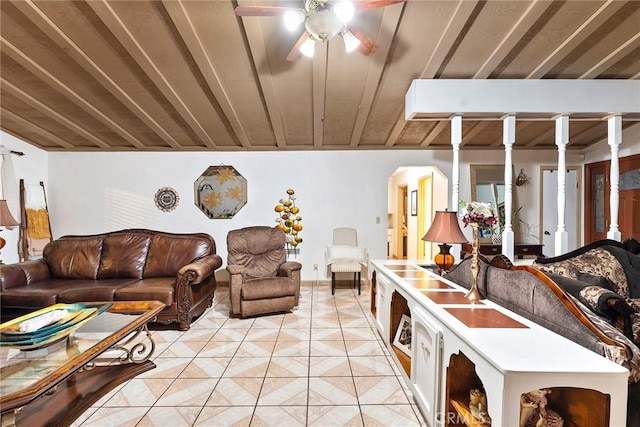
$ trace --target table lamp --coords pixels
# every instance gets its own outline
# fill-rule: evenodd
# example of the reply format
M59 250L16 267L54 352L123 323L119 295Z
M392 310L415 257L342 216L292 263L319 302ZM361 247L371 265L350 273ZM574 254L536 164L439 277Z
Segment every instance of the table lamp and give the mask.
M19 224L14 218L10 212L7 204L6 200L0 200L0 226L10 227L11 226L18 226ZM0 251L6 244L6 240L0 237ZM4 264L0 259L0 265Z
M449 270L455 263L455 258L450 252L451 244L469 243L459 227L457 212L445 210L446 211L437 211L430 228L422 238L425 241L439 243L440 251L433 260L438 267L438 275Z

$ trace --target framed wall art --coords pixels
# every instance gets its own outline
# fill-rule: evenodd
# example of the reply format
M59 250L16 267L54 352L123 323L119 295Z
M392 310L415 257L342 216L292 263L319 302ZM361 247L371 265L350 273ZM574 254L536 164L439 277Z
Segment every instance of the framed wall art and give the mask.
M410 194L410 210L411 216L417 216L417 190L413 190Z
M412 339L411 317L403 314L399 325L397 329L393 343L393 345L399 349L408 356L411 357Z
M204 171L196 180L194 184L195 198L195 204L205 215L211 219L229 219L234 217L247 203L247 181L236 169L228 165L221 165L219 166L211 166Z

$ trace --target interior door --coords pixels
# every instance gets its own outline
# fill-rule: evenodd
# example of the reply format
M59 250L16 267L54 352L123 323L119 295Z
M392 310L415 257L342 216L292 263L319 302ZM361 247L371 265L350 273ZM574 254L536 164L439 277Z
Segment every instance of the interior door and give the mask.
M585 178L586 182L585 191L585 244L598 240L607 238L607 234L610 224L610 160L585 165ZM640 223L637 219L640 215L640 154L619 158L619 169L620 173L619 192L618 223L622 241L631 236L640 240Z
M543 252L545 256L555 256L555 232L557 231L558 223L557 201L558 187L557 169L548 168L542 170L542 234ZM580 222L580 207L578 201L578 177L576 169L569 169L566 171L565 184L565 226L568 237L568 251L575 250L578 246L578 225Z

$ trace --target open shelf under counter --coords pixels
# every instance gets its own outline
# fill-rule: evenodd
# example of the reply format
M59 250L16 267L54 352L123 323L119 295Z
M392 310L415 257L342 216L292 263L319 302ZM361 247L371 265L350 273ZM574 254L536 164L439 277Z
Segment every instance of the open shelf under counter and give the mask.
M460 425L446 419L459 420L461 415L452 400L469 407L464 398L470 383L486 392L488 409L493 426L519 426L521 394L540 389L562 390L563 400L557 402L555 410L565 418L565 426L571 426L588 417L603 420L602 427L617 427L625 424L628 371L623 367L488 300L473 302L465 298L466 289L410 261L376 260L371 262L378 285L372 298L376 298L375 324L404 376L429 426ZM400 315L410 316L413 330L410 357L394 347L392 337L398 327ZM460 356L469 361L477 378L460 388L449 380L463 374L455 371L465 364L451 362ZM586 394L591 401L590 405L574 405Z

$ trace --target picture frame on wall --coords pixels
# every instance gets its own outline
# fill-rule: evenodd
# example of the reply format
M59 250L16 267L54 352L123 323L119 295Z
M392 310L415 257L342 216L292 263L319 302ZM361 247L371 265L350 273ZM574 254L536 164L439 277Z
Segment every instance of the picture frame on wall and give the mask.
M392 344L408 356L411 357L412 339L411 317L403 314L401 320L399 324Z
M412 190L410 196L410 212L411 216L417 216L417 190Z

